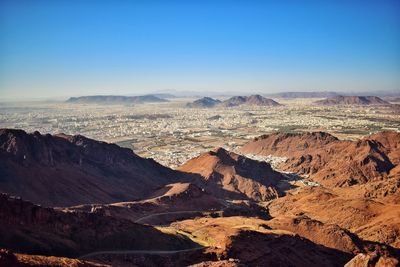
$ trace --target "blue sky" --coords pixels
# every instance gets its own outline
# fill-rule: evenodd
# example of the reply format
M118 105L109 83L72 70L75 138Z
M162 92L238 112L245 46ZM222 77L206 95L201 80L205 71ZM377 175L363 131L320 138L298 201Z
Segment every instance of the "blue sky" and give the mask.
M56 1L15 1L2 0L0 4L0 98L58 97L95 94L139 94L168 89L210 92L265 92L315 90L359 91L390 90L400 90L400 1L182 1Z

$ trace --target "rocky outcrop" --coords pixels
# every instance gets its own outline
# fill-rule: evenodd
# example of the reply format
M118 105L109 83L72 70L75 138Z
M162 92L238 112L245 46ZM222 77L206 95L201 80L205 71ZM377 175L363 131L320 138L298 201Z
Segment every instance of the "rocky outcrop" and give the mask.
M54 135L42 135L38 132L29 134L21 130L3 129L0 132L0 192L4 192L19 196L36 203L48 206L68 206L89 203L107 203L136 200L145 197L161 186L177 181L179 174L172 170L159 164L151 159L144 159L133 153L130 149L122 148L116 145L93 140L82 136Z

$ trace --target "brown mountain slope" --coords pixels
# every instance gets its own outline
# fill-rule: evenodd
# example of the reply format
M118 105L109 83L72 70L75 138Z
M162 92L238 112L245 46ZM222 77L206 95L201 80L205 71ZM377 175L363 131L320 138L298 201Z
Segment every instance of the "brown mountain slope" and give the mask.
M355 234L360 238L367 241L377 242L390 245L396 248L400 248L400 207L399 203L390 201L390 197L375 199L365 198L361 198L348 193L344 193L342 188L329 189L321 187L313 187L299 189L295 194L289 194L270 203L269 208L270 214L275 218L282 218L282 216L306 216L311 219L327 224L336 225Z
M325 99L314 102L315 104L322 105L389 105L390 103L381 99L381 98L374 96L334 96Z
M344 252L353 254L363 252L363 243L353 234L335 224L323 223L322 222L308 217L304 215L292 216L294 215L282 215L274 218L266 223L273 229L286 230L297 234L312 241L312 242L331 248L339 250Z
M276 133L262 136L247 144L240 150L244 154L269 155L288 157L287 161L280 166L283 170L289 170L301 174L306 174L315 180L327 186L345 186L366 183L372 181L377 181L397 175L400 153L400 133L390 132L383 132L369 136L357 141L342 141L326 133L317 132L315 133L304 133L290 134Z
M199 218L192 220L186 220L172 224L173 228L187 233L208 244L208 251L216 253L220 259L237 259L246 266L343 266L343 264L351 259L352 254L330 248L314 243L309 240L287 231L271 229L268 226L268 221L254 218L240 217L230 217L226 218Z
M280 173L273 171L271 167L268 163L256 161L227 151L221 147L215 150L205 153L195 158L190 160L178 168L179 171L200 175L206 189L212 194L220 198L246 199L259 200L266 200L275 198L282 194L278 185L284 177Z
M400 264L400 259L398 258L392 257L384 254L374 252L369 254L363 253L361 253L356 256L350 261L343 266L345 267L392 267L399 266Z
M67 213L48 208L43 208L28 202L1 194L0 199L0 247L11 249L18 252L33 254L64 256L79 256L96 251L109 250L168 250L192 248L198 245L185 238L180 236L165 234L152 227L138 224L128 221L91 213Z
M119 147L115 145L97 141L80 136L52 135L42 135L37 132L29 134L21 130L1 129L0 134L0 192L4 192L19 196L36 203L51 206L68 206L87 203L107 203L132 200L142 198L161 186L168 184L177 180L177 173L172 170L161 165L150 159L144 159L136 155L129 149Z

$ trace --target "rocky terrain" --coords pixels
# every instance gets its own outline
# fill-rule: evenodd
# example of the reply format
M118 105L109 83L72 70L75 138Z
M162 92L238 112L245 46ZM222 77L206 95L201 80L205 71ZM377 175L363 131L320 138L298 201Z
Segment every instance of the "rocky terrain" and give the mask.
M0 246L19 252L33 254L77 257L94 251L111 250L147 250L152 249L157 250L194 248L198 245L183 236L166 234L150 226L133 223L127 220L119 219L101 214L78 212L80 213L58 211L51 208L44 208L18 198L14 198L2 193L0 197Z
M0 190L18 196L35 203L50 206L68 206L91 203L107 203L136 200L145 197L161 186L177 181L178 177L176 172L159 164L153 160L142 158L133 153L130 149L122 148L116 145L97 141L82 136L52 135L42 135L38 132L29 134L21 130L2 129L0 133Z
M79 136L30 134L20 130L2 129L0 133L0 191L6 193L0 195L0 249L0 266L270 266L372 266L398 266L400 254L400 145L400 134L396 132L379 132L355 141L342 140L323 132L301 133L277 133L260 136L242 147L239 154L218 147L188 161L174 171L151 160L139 157L129 149ZM244 155L271 156L285 158L274 170L268 162L250 159Z
M135 222L150 224L163 224L180 219L190 218L224 209L225 203L221 200L216 198L201 188L191 183L176 183L170 184L157 190L147 199L138 201L120 202L109 204L90 204L74 206L61 209L68 212L74 211L96 213L119 218L126 219Z
M251 219L244 217L230 217L226 218L216 218L212 219L204 218L189 220L173 223L171 227L195 236L205 244L209 246L209 250L217 254L220 259L227 259L231 258L236 259L245 266L341 266L351 258L350 254L316 244L292 232L272 229L268 224L268 221L260 219Z
M338 186L342 187L379 181L399 177L400 133L392 132L383 132L369 136L357 141L352 141L340 140L329 134L321 132L315 132L313 133L278 133L262 136L258 138L242 147L241 152L245 154L268 155L287 157L287 161L281 164L280 168L304 175L307 175L314 180L326 186Z
M322 105L389 105L390 103L381 99L381 98L374 96L333 96L325 99L314 102L315 104Z
M283 175L273 170L268 163L255 161L226 150L222 148L219 148L199 156L187 162L177 169L183 172L190 173L199 174L204 182L204 186L213 194L220 198L241 199L248 199L258 201L263 201L273 199L278 197L283 194L278 185L284 179Z

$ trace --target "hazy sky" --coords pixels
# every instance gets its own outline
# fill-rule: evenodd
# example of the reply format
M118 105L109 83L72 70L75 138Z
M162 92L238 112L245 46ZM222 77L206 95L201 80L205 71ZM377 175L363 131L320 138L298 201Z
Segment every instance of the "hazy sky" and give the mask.
M35 1L1 0L0 5L0 99L11 98L46 97L98 94L140 94L166 89L208 91L270 92L304 90L400 90L400 1L249 1L84 1Z

